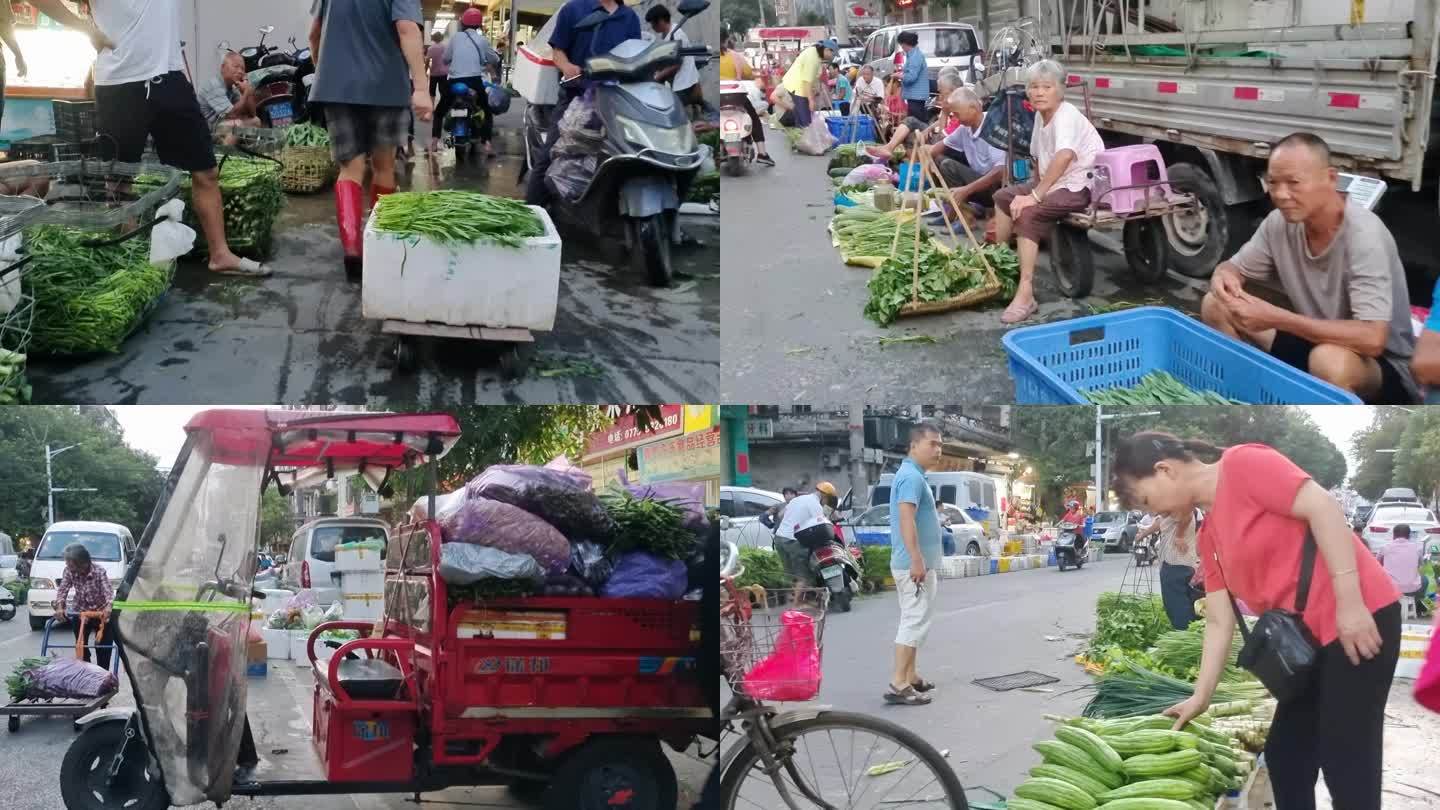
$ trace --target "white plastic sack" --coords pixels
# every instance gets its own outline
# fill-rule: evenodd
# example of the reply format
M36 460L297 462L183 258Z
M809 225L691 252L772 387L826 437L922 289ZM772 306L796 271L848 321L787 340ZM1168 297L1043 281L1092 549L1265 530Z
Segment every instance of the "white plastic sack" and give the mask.
M837 139L831 135L823 119L815 116L794 149L804 154L819 156L824 154L836 144Z
M169 201L158 209L156 217L158 224L151 230L151 243L150 262L156 266L165 266L176 259L187 254L193 249L196 238L196 232L181 222L184 211L184 203L177 198Z
M17 271L4 276L0 280L0 315L9 314L19 302L21 294L21 272ZM22 234L18 233L0 243L0 269L7 268L21 258L19 251L23 242Z
M866 164L855 168L844 178L843 185L847 186L870 185L885 180L893 180L894 176L887 167L873 164Z
M439 572L445 582L455 585L469 585L483 579L519 580L524 579L537 581L543 578L543 573L538 563L529 555L508 553L495 548L467 543L447 543L442 545Z

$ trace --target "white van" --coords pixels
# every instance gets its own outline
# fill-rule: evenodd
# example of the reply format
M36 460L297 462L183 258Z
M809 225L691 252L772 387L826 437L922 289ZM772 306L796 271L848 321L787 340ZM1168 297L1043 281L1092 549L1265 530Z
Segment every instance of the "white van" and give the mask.
M937 504L951 504L963 510L977 507L989 513L989 536L997 536L1000 523L999 480L984 473L958 471L954 472L930 472L926 477L934 494ZM868 504L872 507L889 503L894 474L884 474L870 490ZM842 510L852 508L851 495L847 494L846 500L841 506Z
M340 575L335 566L335 549L338 544L378 539L388 547L388 523L378 519L358 517L323 517L307 523L294 533L281 582L282 586L294 590L313 589L317 605L328 606L340 599ZM386 552L383 548L380 556L383 561Z
M30 589L27 598L31 630L41 630L54 612L52 604L58 596L56 586L65 574L64 549L72 544L81 544L88 550L93 564L98 565L106 572L113 586L118 585L135 554L136 544L129 530L116 523L84 521L63 521L51 525L44 534L37 549L31 570Z

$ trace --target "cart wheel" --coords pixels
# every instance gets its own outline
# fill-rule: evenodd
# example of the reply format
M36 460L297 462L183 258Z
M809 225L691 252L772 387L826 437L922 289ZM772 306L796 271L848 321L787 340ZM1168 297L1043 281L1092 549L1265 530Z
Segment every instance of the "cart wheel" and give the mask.
M1072 299L1082 298L1090 294L1093 287L1094 275L1093 255L1086 230L1058 222L1051 231L1051 262L1059 286L1062 292Z
M544 810L609 810L626 798L625 806L634 810L670 810L678 805L678 787L674 769L655 739L597 737L584 744L561 764L545 796Z
M407 373L414 370L416 361L416 352L412 341L405 337L399 337L396 341L395 354L396 366L399 371Z
M525 367L517 346L512 346L501 351L498 358L499 367L503 378L509 381L517 380L522 376Z
M1168 269L1170 256L1170 247L1168 234L1161 220L1153 218L1141 220L1130 220L1126 222L1123 231L1124 254L1131 271L1144 283L1158 282L1164 278Z
M7 727L9 732L14 733L18 732L20 728L20 715L8 715Z

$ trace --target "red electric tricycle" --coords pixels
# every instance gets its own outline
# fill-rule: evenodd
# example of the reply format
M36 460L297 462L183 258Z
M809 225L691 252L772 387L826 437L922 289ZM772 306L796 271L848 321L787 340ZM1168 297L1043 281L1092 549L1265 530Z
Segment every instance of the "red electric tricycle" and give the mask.
M661 743L681 751L700 737L719 736L711 694L696 669L699 603L662 600L581 598L475 599L450 590L438 573L441 537L430 519L394 531L384 564L385 616L378 622L330 622L313 630L307 652L314 672L312 731L316 761L312 777L235 782L237 758L246 728L247 637L261 493L271 484L286 490L319 484L337 475L361 474L380 490L393 472L424 466L431 483L427 515L435 515L435 463L459 438L459 424L448 414L324 414L271 410L212 410L197 414L186 427L187 439L115 598L120 649L138 708L112 708L88 715L62 763L61 790L66 810L149 810L250 796L426 792L458 786L511 784L532 789L547 808L669 810L676 806L676 777ZM360 631L326 660L316 659L317 637L334 628Z

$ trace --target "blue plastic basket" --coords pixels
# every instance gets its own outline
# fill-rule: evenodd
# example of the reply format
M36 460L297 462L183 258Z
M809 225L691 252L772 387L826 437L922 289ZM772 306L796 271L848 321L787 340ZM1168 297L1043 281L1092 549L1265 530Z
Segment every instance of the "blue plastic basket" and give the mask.
M896 188L901 191L921 191L931 187L930 181L926 179L921 183L923 173L919 168L918 164L910 163L902 163L898 166Z
M1228 398L1252 404L1361 404L1356 396L1298 370L1250 346L1234 340L1175 310L1161 307L1145 307L1014 330L1003 337L1019 404L1084 404L1083 390L1135 386L1147 373L1165 371L1192 388L1212 390Z
M859 115L851 117L837 116L828 116L825 120L830 133L840 144L860 141L867 142L875 141L874 119L867 115Z

